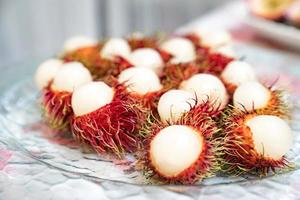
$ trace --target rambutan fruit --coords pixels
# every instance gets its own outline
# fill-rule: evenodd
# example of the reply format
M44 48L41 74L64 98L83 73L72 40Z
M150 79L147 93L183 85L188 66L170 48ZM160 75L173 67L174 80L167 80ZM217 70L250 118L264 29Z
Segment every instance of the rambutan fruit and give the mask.
M179 88L180 85L182 81L184 81L188 79L201 71L199 65L198 65L193 62L190 62L186 63L181 63L177 64L167 63L163 69L163 71L161 75L161 81L164 87L170 89L174 89Z
M225 55L218 53L209 53L206 58L204 65L207 66L203 71L205 73L209 73L213 74L217 76L221 76L220 75L228 64L232 61L234 60L234 58L228 57Z
M183 114L187 112L194 107L196 103L196 96L188 92L181 90L169 90L160 97L157 108L160 118L160 120L167 123L168 122L175 122L179 120Z
M131 49L128 43L125 39L121 38L110 38L109 40L104 43L102 48L100 52L101 57L109 60L113 60L115 57L119 57L128 58L129 54L131 53Z
M129 55L128 60L131 64L135 66L139 66L148 68L152 70L156 73L159 74L162 72L162 68L164 67L164 62L160 55L156 50L149 48L142 48L135 50Z
M228 110L223 120L224 130L223 128L224 152L224 162L222 166L222 171L229 175L238 176L248 174L258 176L263 176L268 175L269 172L276 172L276 169L281 168L288 167L288 162L285 157L285 155L292 146L293 137L291 129L286 122L277 116L267 115L259 115L255 113L249 113L234 109L232 110Z
M84 83L92 81L91 73L80 63L76 62L69 62L71 63L66 63L62 65L53 78L52 82L43 90L42 99L42 108L44 112L44 117L47 123L53 128L57 130L64 130L68 128L70 117L72 117L73 113L71 106L71 99L72 93L74 88Z
M118 78L118 82L125 85L127 89L126 90L126 91L132 99L136 104L140 104L146 108L150 108L152 110L156 110L157 105L159 98L164 91L163 87L160 82L159 78L155 73L154 71L148 68L142 67L136 67L136 66L125 70L121 72Z
M172 55L172 57L170 60L171 63L176 64L181 63L194 61L196 58L196 51L195 47L191 41L185 38L181 37L176 37L167 40L162 43L159 48L164 51Z
M239 61L237 60L235 61L231 61L225 68L221 74L221 79L225 85L227 89L228 93L232 95L237 87L242 84L251 81L256 81L256 76L253 67L249 64L243 61Z
M157 46L158 38L154 36L147 37L143 35L144 34L137 32L139 33L134 33L129 37L127 39L128 43L133 51L134 50L141 48L157 48Z
M93 149L99 153L112 153L121 157L124 152L134 152L138 146L137 135L136 131L140 120L138 112L130 100L124 93L125 87L122 85L118 85L113 88L110 87L103 82L91 82L80 86L75 89L72 98L72 107L74 111L74 115L71 126L74 137L79 141L92 146Z
M214 175L218 168L218 158L220 151L221 142L215 138L218 129L215 123L210 116L213 116L215 111L210 105L205 103L191 108L191 110L182 115L180 119L175 122L170 124L157 120L146 122L145 128L141 129L141 133L145 137L143 149L139 162L143 169L144 175L153 182L160 183L183 184L193 184L203 178Z
M221 110L225 108L228 102L228 95L225 87L220 79L215 76L214 75L201 73L202 74L197 74L192 76L192 77L187 80L182 82L180 86L180 89L191 93L196 95L197 100L201 105L201 103L209 101L212 106L217 110Z
M39 65L36 71L34 79L35 81L36 86L41 90L46 87L47 87L54 77L57 72L61 67L63 63L63 61L58 59L48 59Z
M272 115L278 116L282 118L290 118L290 113L288 105L287 107L287 102L282 91L278 90L274 90L265 86L258 82L247 82L240 85L235 91L233 95L233 104L235 108L246 111L250 112L254 111L259 114Z
M200 46L205 47L211 49L215 49L220 47L223 46L231 44L232 40L230 33L224 30L220 30L210 31L206 30L201 27L197 27L188 34L190 35L189 37L193 40L191 41L197 42L197 38L198 40L198 44L200 44Z
M91 47L92 47L97 45L97 41L95 39L84 36L74 36L65 41L65 42L63 46L63 53L66 54L82 48Z
M237 56L235 51L233 47L229 45L224 45L226 46L223 46L216 48L212 50L212 53L220 54L229 58L236 58Z

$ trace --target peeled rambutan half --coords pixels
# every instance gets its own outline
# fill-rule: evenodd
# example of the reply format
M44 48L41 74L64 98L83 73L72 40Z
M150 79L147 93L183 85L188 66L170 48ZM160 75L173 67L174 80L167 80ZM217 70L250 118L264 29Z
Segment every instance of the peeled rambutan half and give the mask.
M122 38L111 38L105 42L104 43L102 48L101 49L100 53L101 57L106 59L111 60L115 58L116 57L122 57L126 59L129 55L131 52L131 48L126 40Z
M64 42L63 49L63 54L67 54L74 51L78 50L78 49L90 47L97 46L97 41L95 39L85 36L75 36L68 39Z
M202 27L196 27L196 28L192 30L183 36L193 42L197 49L202 48L206 48L210 50L210 51L214 51L223 46L226 46L231 45L232 39L230 33L224 30L213 30L215 31L205 29Z
M125 85L126 87L126 92L136 104L139 104L146 108L148 108L154 111L156 110L159 98L165 90L164 89L160 82L159 78L155 73L154 71L148 68L135 66L125 70L121 72L118 78L118 82Z
M272 115L278 116L282 118L290 118L290 110L288 104L287 99L283 91L279 90L275 90L271 88L269 88L258 82L254 81L250 82L247 82L240 85L235 91L233 95L233 104L235 108L246 111L251 112L255 112L259 114Z
M218 129L215 123L210 116L213 116L215 111L209 104L203 104L191 108L191 110L182 115L182 117L175 122L170 124L157 120L146 122L141 132L145 137L142 154L139 160L144 172L145 176L154 182L161 183L184 184L193 184L203 178L211 176L216 172L218 159L217 155L219 152L221 144L219 140L216 140L215 135L218 131Z
M61 67L63 65L63 61L59 59L48 59L39 65L36 71L34 79L35 81L35 83L38 89L41 90L46 87L47 87L54 77L57 72Z
M179 88L182 90L189 92L196 95L197 101L200 104L208 101L215 109L220 110L224 109L227 106L228 102L228 95L225 87L221 80L217 77L210 74L200 73L195 75L194 75L190 78L182 82Z
M68 129L70 118L73 114L71 106L71 99L72 93L74 88L84 83L92 81L91 73L80 63L76 62L71 62L62 65L55 75L53 79L47 87L43 89L42 94L42 104L43 114L46 121L51 127L57 130L63 130Z
M232 95L237 87L242 84L251 81L256 81L256 76L254 70L251 65L243 61L233 60L235 61L232 61L228 64L227 65L221 74L221 79L225 85L229 94Z
M67 53L62 58L67 62L73 61L77 61L81 63L90 71L93 76L95 80L101 79L105 79L105 77L114 76L118 75L121 71L133 65L125 59L130 53L130 48L126 42L120 39L113 38L102 44L87 47L83 47Z
M159 100L157 108L159 116L160 116L160 120L167 123L171 122L175 122L179 120L184 113L187 112L194 107L196 103L196 96L188 92L181 90L169 90L162 95Z
M110 87L103 82L90 82L75 89L72 98L72 107L74 111L74 115L71 126L74 137L79 141L92 146L93 149L99 153L112 153L118 156L122 156L122 153L127 152L134 152L138 145L137 136L136 132L139 126L140 118L139 111L127 97L124 92L126 88L122 85L118 85L114 88Z
M164 66L164 62L158 51L155 50L150 48L141 48L136 50L135 50L129 55L128 60L133 66L139 66L148 68L154 71L156 73L160 75Z
M173 37L175 38L171 38L163 42L159 47L159 48L165 52L166 52L173 56L172 57L170 60L171 63L176 64L180 63L191 62L195 60L196 58L196 51L195 47L191 41L185 38L181 37Z
M242 175L249 174L257 176L264 176L273 171L274 173L277 168L288 167L288 163L285 157L285 155L291 147L292 145L293 138L291 130L287 123L279 117L270 115L259 115L255 113L250 113L234 110L229 110L224 114L223 125L224 155L224 161L222 168L225 173L229 175L239 176Z

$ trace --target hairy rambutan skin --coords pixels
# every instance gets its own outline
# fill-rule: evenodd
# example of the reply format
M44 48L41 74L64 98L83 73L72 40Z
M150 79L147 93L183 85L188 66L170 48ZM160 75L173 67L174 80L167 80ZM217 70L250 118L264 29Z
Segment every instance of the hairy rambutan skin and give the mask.
M223 114L222 119L222 129L220 137L224 139L224 152L223 157L224 161L221 166L221 170L226 174L232 176L252 175L261 177L267 175L271 172L276 173L276 169L289 167L289 163L284 156L280 159L276 160L266 157L258 153L255 149L254 142L252 136L251 129L246 125L246 121L260 114L251 111L251 113L244 111L232 108L228 108Z
M137 131L140 127L140 122L143 121L143 114L137 105L136 107L124 92L125 88L122 84L115 86L115 95L112 102L102 107L97 110L82 116L74 116L72 119L71 129L75 139L76 139L80 142L91 145L94 150L99 153L112 153L120 157L126 152L134 152L137 148L139 144Z
M100 45L90 47L82 48L64 55L63 58L65 62L76 61L80 62L90 71L92 75L94 80L99 80L103 79L103 77L111 75L116 76L123 70L131 66L133 66L123 58L121 57L117 57L113 60L105 59L106 58L101 58L100 53L101 49L101 45L99 44Z
M160 39L154 36L152 37L140 37L142 38L136 37L131 37L127 39L127 41L130 46L132 50L135 50L139 48L153 48L153 49L158 47L158 40Z
M181 82L188 79L199 72L199 66L194 63L184 63L176 64L168 63L163 69L162 75L161 77L161 81L164 87L164 88L168 89L179 88Z
M221 77L220 78L220 79L223 83L230 97L231 100L232 98L232 97L235 91L238 86L234 84L230 83L229 83L226 81Z
M230 58L224 55L216 53L209 53L207 57L205 62L207 63L204 65L208 66L208 67L204 69L203 73L209 73L213 74L217 76L220 76L223 71L227 65L228 64L235 59L231 58Z
M70 120L73 115L73 111L71 107L71 98L72 94L69 92L64 92L54 91L51 87L51 82L44 90L43 88L42 97L42 102L43 116L45 120L50 126L52 128L56 130L59 130L64 131L69 129L69 124Z
M201 48L201 41L200 36L199 38L196 34L190 33L184 35L185 38L190 40L194 45L196 48L197 50L200 46Z
M288 101L286 98L287 95L286 95L284 91L280 90L273 90L270 86L269 88L271 95L271 97L266 107L261 109L257 109L255 112L258 114L263 115L272 115L277 116L284 119L291 119L291 112Z
M194 107L188 112L183 115L177 122L164 123L150 114L140 131L140 133L144 139L142 149L139 151L142 155L138 155L139 163L143 169L144 175L154 183L163 184L192 184L204 178L212 176L219 170L218 166L221 156L222 140L215 137L219 130L215 122L212 118L212 116L217 116L219 111L214 110L209 103L204 103ZM150 146L152 141L159 132L170 125L186 125L197 131L203 139L203 145L202 150L198 158L191 166L187 168L178 175L173 177L167 177L160 173L158 169L151 163Z

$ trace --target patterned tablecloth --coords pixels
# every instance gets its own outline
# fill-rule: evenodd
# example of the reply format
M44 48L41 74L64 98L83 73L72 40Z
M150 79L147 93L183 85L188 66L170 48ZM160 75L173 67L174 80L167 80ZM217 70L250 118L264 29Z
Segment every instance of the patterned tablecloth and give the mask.
M29 80L30 72L25 80L12 84L7 91L0 96L0 200L41 200L73 200L124 199L128 200L143 199L161 199L165 200L178 199L188 200L193 199L294 199L300 199L300 169L285 174L258 180L249 180L241 179L235 180L219 179L215 182L208 180L204 185L190 186L150 186L136 184L137 175L133 173L129 178L118 178L120 171L117 167L115 171L112 163L108 163L103 159L91 154L80 153L75 144L67 138L63 140L58 140L44 136L31 136L37 127L25 127L29 120L35 120L27 117L28 112L35 112L26 107L28 102L32 102L35 95L29 96L24 99L19 97L32 90L32 84ZM282 49L276 50L270 48L270 43L266 43L247 27L241 23L245 10L242 3L233 3L185 26L182 30L198 25L219 28L226 28L231 30L237 42L235 46L239 55L245 56L247 61L255 65L260 75L267 73L269 77L276 78L280 74L279 84L284 87L288 85L295 101L295 110L299 109L298 97L300 96L300 56L295 53L289 53ZM24 66L17 66L1 76L2 81L8 80L9 74L14 70L18 69L20 74L25 71ZM299 154L300 140L297 136L295 143L295 147L292 154ZM300 128L295 122L292 128L298 133ZM300 163L300 158L294 155L292 160L296 163ZM122 163L117 163L120 167L124 167ZM30 63L32 70L35 63ZM297 111L296 118L300 116ZM18 93L17 97L13 96Z

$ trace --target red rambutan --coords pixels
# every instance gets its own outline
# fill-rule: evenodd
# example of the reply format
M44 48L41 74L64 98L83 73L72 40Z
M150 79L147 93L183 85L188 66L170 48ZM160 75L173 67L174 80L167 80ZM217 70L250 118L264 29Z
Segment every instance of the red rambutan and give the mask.
M145 108L152 109L150 110L155 111L157 107L157 105L159 98L163 93L165 91L160 83L160 81L157 75L151 69L143 67L134 67L127 69L122 72L121 73L118 78L118 82L125 85L127 89L126 90L126 91L134 103L142 105Z
M71 106L71 98L74 87L76 87L82 84L87 82L92 81L91 75L87 69L80 63L76 62L71 62L62 65L60 69L58 70L49 85L43 90L42 97L42 108L44 112L44 117L47 123L53 128L57 130L61 130L68 129L70 118L73 114Z
M137 148L139 144L137 136L137 131L139 127L139 122L142 121L141 117L142 115L140 111L130 100L125 92L126 88L122 85L118 85L113 88L110 87L103 82L91 82L78 87L74 92L72 98L72 107L74 111L74 115L71 126L74 137L79 141L92 146L93 149L99 153L112 153L118 156L122 156L122 153L127 152L134 152Z
M250 112L254 111L259 114L269 115L273 115L278 116L282 118L290 118L290 110L286 96L281 90L276 90L267 87L263 85L258 82L247 82L240 85L235 91L233 97L233 104L235 108Z
M254 70L251 65L245 62L241 61L236 61L234 60L227 64L227 65L221 74L221 79L226 87L229 94L232 95L237 87L242 84L251 81L256 81L256 76Z
M158 37L153 36L149 37L145 37L144 35L137 33L135 34L134 34L127 39L128 43L133 51L134 50L141 48L157 48L157 43L159 39Z
M288 163L284 156L292 146L292 132L288 125L285 121L278 117L270 115L260 115L256 113L248 113L240 110L230 109L224 112L223 125L223 130L222 137L224 141L224 159L225 161L222 165L222 170L227 174L237 176L247 174L259 176L265 176L271 171L275 172L276 168L283 168L288 166Z
M147 178L151 178L152 182L178 184L193 184L203 178L214 175L218 168L218 159L221 145L220 141L215 138L215 135L218 131L216 124L211 117L216 115L216 111L207 103L192 107L190 111L185 113L175 122L166 123L159 120L150 120L146 122L140 132L145 137L142 152L138 163L142 166L144 174Z

